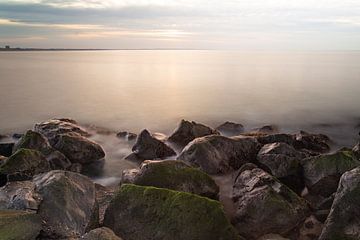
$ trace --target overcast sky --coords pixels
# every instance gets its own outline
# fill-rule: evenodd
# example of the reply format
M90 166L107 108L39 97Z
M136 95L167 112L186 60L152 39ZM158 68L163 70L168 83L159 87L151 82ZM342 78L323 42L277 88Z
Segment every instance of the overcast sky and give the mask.
M25 47L88 48L181 48L214 49L264 50L360 50L360 0L176 0L63 0L0 0L0 44Z

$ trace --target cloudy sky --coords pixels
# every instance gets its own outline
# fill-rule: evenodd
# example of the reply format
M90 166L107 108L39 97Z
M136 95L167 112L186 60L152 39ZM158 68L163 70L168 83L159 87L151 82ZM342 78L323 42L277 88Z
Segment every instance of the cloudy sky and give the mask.
M214 49L269 50L360 50L360 0L197 0L46 0L0 0L0 44L25 47L88 48L181 48Z

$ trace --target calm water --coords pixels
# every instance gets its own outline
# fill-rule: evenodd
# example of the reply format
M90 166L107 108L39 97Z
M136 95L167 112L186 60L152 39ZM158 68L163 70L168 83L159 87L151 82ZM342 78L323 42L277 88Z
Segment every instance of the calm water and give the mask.
M221 51L90 51L86 52L0 52L0 101L1 105L0 126L0 133L19 132L31 127L36 122L55 117L70 117L86 124L90 123L116 130L128 130L136 132L144 128L169 134L181 118L199 121L213 126L227 120L243 123L248 129L264 124L276 124L285 131L304 129L327 133L336 138L336 143L351 145L356 141L360 120L360 52L267 53L252 53Z

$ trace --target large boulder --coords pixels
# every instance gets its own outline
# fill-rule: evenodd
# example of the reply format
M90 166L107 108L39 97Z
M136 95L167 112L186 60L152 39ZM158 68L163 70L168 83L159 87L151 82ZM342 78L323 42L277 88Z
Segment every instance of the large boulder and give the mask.
M195 121L187 121L183 119L180 123L176 130L173 133L168 139L170 141L182 147L186 146L187 144L196 138L214 134L219 134L219 132L218 131L211 128L202 124L194 122Z
M144 161L141 166L139 172L138 170L130 182L128 178L123 180L122 182L132 183L137 185L148 186L152 186L160 188L165 188L180 191L192 193L206 197L217 199L218 198L219 188L213 179L205 173L197 169L193 168L181 161L173 160L167 160L163 161ZM125 170L124 176L130 173L134 173L134 171Z
M84 235L81 239L86 240L122 240L120 237L116 236L112 230L108 228L104 227L100 227L102 228L97 228L92 230Z
M273 233L283 235L284 236L299 225L306 217L308 213L308 207L305 201L297 196L296 194L269 174L253 164L245 164L240 170L233 187L233 199L235 207L235 215L233 219L233 223L241 235L249 239L255 239L267 234Z
M46 172L50 170L50 166L48 162L43 155L39 152L35 150L27 149L20 149L9 157L4 164L0 166L0 175L7 176L7 181L27 180L31 179L34 175Z
M285 143L273 143L264 145L258 154L257 157L258 162L275 177L296 192L299 193L303 190L304 184L302 180L301 171L302 171L300 163L301 159L305 158L307 156L305 154L298 151L291 146Z
M142 161L144 160L161 159L176 155L175 151L168 146L163 142L152 136L146 129L141 132L137 138L136 142L132 149L133 153L126 157L127 159L134 160L138 160Z
M12 154L13 150L14 144L13 142L8 142L6 143L0 143L0 155L7 157L8 157Z
M231 240L240 239L236 232L226 218L221 205L218 201L213 200L188 193L158 188L124 184L116 194L105 214L104 226L111 228L117 235L127 240L146 240L150 239L157 240L164 239L181 240L185 239L214 240Z
M47 173L35 176L34 180L36 187L36 191L42 196L42 201L39 208L38 213L42 220L43 224L41 237L48 239L75 238L83 235L88 230L92 229L98 225L98 205L96 201L96 193L94 183L88 178L82 175L76 173L58 170L54 170Z
M41 222L39 217L36 213L23 211L13 210L0 210L0 236L1 240L35 240L39 234L41 227Z
M53 147L62 153L73 163L88 164L104 158L106 154L100 145L78 134L60 134L55 138Z
M351 150L341 150L336 153L316 156L303 159L302 163L303 169L303 173L306 185L310 192L314 195L320 195L324 197L328 197L329 196L336 191L338 184L340 178L342 174L360 165L360 161L355 158Z
M242 124L230 122L228 121L220 125L216 128L217 131L226 136L235 136L239 135L244 132L244 127Z
M319 240L337 240L341 239L346 240L356 240L360 239L360 172L360 168L356 168L343 174L340 180L339 184L331 210L326 222Z
M200 168L207 173L211 174L226 173L240 168L245 163L256 161L256 156L261 147L261 145L254 138L248 137L234 137L230 138L217 135L212 135L195 139L191 143L186 146L177 158L178 160L182 160L192 165Z

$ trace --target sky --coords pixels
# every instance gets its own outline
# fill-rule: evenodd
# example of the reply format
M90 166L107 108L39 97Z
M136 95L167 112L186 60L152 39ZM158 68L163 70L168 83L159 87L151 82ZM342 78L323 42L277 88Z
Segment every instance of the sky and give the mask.
M164 48L189 49L224 49L259 50L360 50L360 0L354 0L73 0L0 0L0 46L56 48L106 48L133 49Z

